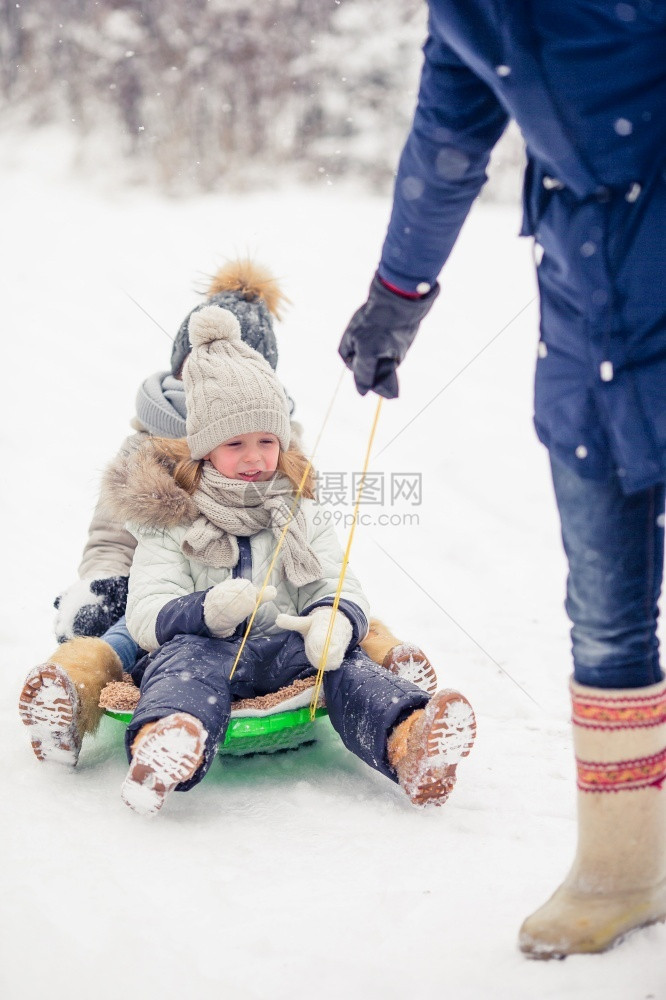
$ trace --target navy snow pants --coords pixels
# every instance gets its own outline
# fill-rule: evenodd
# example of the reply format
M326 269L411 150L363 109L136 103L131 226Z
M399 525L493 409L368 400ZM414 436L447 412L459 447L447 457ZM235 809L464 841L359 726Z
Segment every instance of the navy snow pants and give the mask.
M231 682L229 678L241 638L218 639L192 635L178 635L138 663L143 673L140 685L140 699L126 733L126 749L131 760L131 746L141 726L176 712L185 712L199 719L208 733L203 763L192 778L178 786L178 790L185 790L200 782L214 758L218 744L224 739L230 716L232 700L267 694L316 672L305 656L303 637L293 631L280 635L248 639ZM324 672L323 689L330 720L346 747L372 767L393 780L397 777L387 760L387 740L392 728L415 710L425 706L429 696L413 684L376 665L363 651L358 648L348 654L338 670Z

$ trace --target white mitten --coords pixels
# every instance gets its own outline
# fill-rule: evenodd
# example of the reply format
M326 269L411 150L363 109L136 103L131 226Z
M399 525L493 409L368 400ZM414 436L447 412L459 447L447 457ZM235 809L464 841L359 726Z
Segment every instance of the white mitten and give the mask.
M327 607L318 607L305 617L279 614L275 620L278 627L299 632L303 635L306 656L314 667L318 668L324 648L332 609ZM342 612L336 611L326 663L324 669L328 671L338 669L344 658L353 634L351 622Z
M237 625L249 616L254 609L259 591L251 581L243 578L231 578L215 585L209 590L204 600L203 609L205 623L216 638L224 638L232 635ZM266 585L260 603L274 600L277 594L276 587Z

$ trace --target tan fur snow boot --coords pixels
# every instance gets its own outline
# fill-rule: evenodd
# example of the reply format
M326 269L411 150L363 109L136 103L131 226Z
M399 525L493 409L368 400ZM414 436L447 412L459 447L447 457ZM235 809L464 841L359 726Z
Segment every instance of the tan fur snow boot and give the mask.
M388 757L390 765L395 769L399 783L414 804L420 806L444 804L455 784L457 766L461 760L469 755L476 733L476 722L472 707L463 695L453 690L444 690L437 693L423 709L415 711L394 729L388 740Z
M437 678L434 668L425 653L416 645L402 642L379 620L371 619L368 634L360 645L364 652L376 663L389 671L414 683L428 694L433 695L437 689Z
M381 666L384 659L393 647L399 644L400 640L394 635L391 632L386 625L376 619L371 619L369 623L368 634L360 643L362 650L376 663Z
M132 745L132 759L128 773L121 789L121 797L130 808L143 815L154 815L163 805L167 797L178 785L193 776L202 762L208 734L200 720L186 713L172 714L142 727Z
M61 644L44 664L34 668L27 677L19 698L19 714L24 724L29 727L33 751L39 760L73 765L77 763L83 736L96 730L103 713L98 704L101 691L108 682L120 680L122 673L121 661L110 645L98 638L78 637Z
M534 958L560 958L570 954L604 951L620 941L628 932L666 918L666 768L666 681L646 688L620 690L585 687L572 681L573 729L578 779L578 845L573 867L552 898L523 923L519 941L521 950Z

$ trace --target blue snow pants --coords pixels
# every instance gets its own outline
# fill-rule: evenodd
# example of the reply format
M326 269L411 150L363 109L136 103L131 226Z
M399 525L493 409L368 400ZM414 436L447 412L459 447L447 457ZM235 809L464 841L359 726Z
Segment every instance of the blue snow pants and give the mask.
M125 614L103 634L101 638L112 647L120 659L124 671L131 673L137 660L138 655L143 653L130 634L127 628Z
M632 688L652 685L662 680L657 633L658 603L663 575L665 486L661 483L628 495L623 494L618 476L603 480L584 479L551 454L552 474L561 521L563 541L569 565L566 608L573 625L571 632L575 680L581 684L603 688Z
M316 672L305 655L303 637L292 631L279 636L248 638L231 681L228 679L242 638L219 639L193 635L178 635L138 663L134 676L140 680L140 699L126 734L126 749L130 761L132 742L143 725L176 712L185 712L199 719L208 733L203 763L192 778L178 786L178 790L186 790L200 781L214 758L218 744L224 739L230 716L232 700L264 695L305 677L314 676ZM348 653L339 669L324 673L323 688L330 720L345 746L370 766L395 781L396 776L387 759L387 739L393 727L414 711L425 706L430 698L418 687L378 666L360 648Z

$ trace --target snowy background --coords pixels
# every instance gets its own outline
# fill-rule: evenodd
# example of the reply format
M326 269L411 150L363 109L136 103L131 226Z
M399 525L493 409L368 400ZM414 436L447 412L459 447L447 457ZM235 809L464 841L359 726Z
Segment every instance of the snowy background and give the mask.
M295 181L352 176L371 190L388 191L397 155L412 117L426 31L427 8L422 0L279 0L252 4L245 0L111 0L0 0L0 127L11 132L56 124L75 146L79 163L94 172L112 171L116 182L143 182L172 195L220 190L220 183L245 189L274 183L276 170ZM522 162L522 139L511 129L495 151L493 180L484 196L505 198L516 196L516 165Z
M479 740L445 809L423 812L411 808L399 789L358 762L326 727L316 746L271 758L217 762L201 786L172 800L153 821L134 816L118 798L126 766L119 723L105 720L97 737L87 739L75 772L37 764L18 719L16 701L25 672L51 652L52 597L74 578L101 471L126 434L139 381L168 363L171 336L198 299L195 289L223 258L249 252L277 272L294 304L278 330L281 374L312 444L340 375L336 346L348 317L364 298L387 221L388 201L337 181L307 188L277 182L251 194L199 195L182 200L71 177L71 151L59 130L43 130L27 144L0 144L0 176L3 191L4 545L2 620L2 748L4 767L0 957L0 987L10 1000L208 996L293 1000L309 997L395 1000L405 997L621 1000L666 998L666 926L647 928L607 955L540 964L523 959L515 946L520 920L548 896L569 867L575 844L575 795L566 688L569 671L568 625L562 607L565 572L545 455L531 429L531 379L537 339L537 311L530 245L517 239L518 209L484 204L474 210L444 274L442 294L401 371L401 397L383 407L372 468L380 476L422 473L422 501L364 508L375 521L358 529L352 560L377 613L402 637L421 644L436 665L442 684L463 689L478 712ZM340 390L315 462L325 474L359 470L376 400L357 397L347 376ZM333 517L352 512L348 504L329 508ZM378 524L381 511L395 523Z

